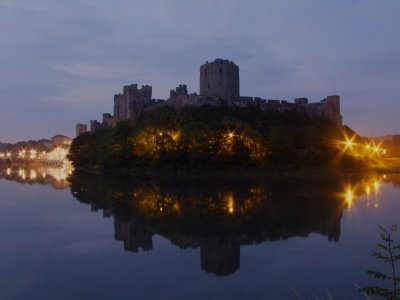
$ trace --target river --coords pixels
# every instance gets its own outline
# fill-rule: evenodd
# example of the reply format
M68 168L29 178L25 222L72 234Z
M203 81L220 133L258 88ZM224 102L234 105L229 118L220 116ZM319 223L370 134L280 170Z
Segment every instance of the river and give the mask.
M357 287L387 283L377 281L366 273L367 269L385 270L386 266L370 256L379 238L378 225L386 227L400 221L400 174L361 174L337 178L301 179L255 178L229 179L144 179L74 173L58 168L13 168L0 170L0 185L1 195L0 299L297 299L345 299L364 299Z

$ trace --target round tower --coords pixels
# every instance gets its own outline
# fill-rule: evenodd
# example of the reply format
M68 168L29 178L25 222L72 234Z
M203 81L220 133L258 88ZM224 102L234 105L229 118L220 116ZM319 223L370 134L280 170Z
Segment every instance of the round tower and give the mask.
M240 96L239 77L239 68L234 62L227 60L217 59L210 63L207 62L200 67L200 95L211 96L218 96L223 99L228 100L232 98L236 98Z

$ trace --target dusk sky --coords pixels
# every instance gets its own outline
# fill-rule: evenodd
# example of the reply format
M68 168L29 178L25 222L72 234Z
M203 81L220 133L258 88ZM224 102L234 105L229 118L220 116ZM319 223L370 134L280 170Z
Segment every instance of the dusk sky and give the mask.
M153 98L167 98L170 90L182 83L187 84L189 92L199 92L199 65L217 58L233 60L240 68L241 95L292 101L295 97L308 97L312 103L336 92L340 95L344 123L365 135L399 134L400 90L400 0L337 0L333 1L309 0L281 0L277 1L255 0L203 0L199 1L167 0L158 1L152 0L0 0L0 142L13 142L28 139L48 138L56 134L75 136L75 124L101 118L103 112L113 112L113 95L122 91L122 86L133 83L153 85Z

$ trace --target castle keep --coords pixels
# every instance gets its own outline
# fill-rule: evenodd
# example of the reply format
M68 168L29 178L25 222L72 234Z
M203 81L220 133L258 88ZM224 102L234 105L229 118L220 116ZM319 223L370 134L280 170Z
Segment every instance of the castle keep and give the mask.
M259 108L261 110L270 110L282 112L287 111L296 111L304 113L311 117L323 117L334 123L338 126L342 126L342 117L340 113L340 96L336 95L328 96L319 102L309 103L308 98L296 98L292 103L286 100L266 99L258 97L250 97L240 96L240 89L239 68L233 61L217 59L212 62L207 62L200 67L200 94L194 93L189 94L186 85L182 84L170 91L168 100L156 99L152 99L152 87L146 84L140 88L135 84L123 87L123 93L114 95L114 115L103 113L103 122L102 124L94 120L91 121L91 132L103 127L113 126L118 122L124 120L135 120L142 111L151 110L164 105L170 105L177 109L187 106L216 105L226 105L232 107L244 107L251 106Z
M239 71L239 67L232 62L227 60L217 59L211 63L206 62L205 64L200 67L200 94L207 96L213 96L217 95L224 99L236 98L240 96Z

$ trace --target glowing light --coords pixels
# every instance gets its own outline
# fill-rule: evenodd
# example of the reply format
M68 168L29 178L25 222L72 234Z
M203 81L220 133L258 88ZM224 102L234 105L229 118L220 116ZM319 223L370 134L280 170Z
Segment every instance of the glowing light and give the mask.
M176 201L173 206L174 211L179 212L180 212L181 208L181 207L178 201Z
M353 144L353 141L351 140L346 140L345 145L346 143L346 147L351 148L352 148Z
M35 170L31 170L30 173L30 179L33 180L37 178L37 172Z
M380 182L379 181L375 181L374 184L374 188L376 192L379 191L380 186Z
M5 156L5 154L4 153L0 153L0 158L4 158Z
M387 175L385 174L381 177L383 177L383 179L387 179Z
M233 214L234 212L234 202L235 202L234 198L232 194L229 194L227 197L227 210L229 214Z
M375 146L373 149L374 153L378 154L380 151L381 150L379 146Z
M46 178L46 173L44 171L42 174L42 178Z
M30 159L35 159L37 155L37 151L33 149L32 149L28 152L30 152Z
M371 190L370 186L367 186L365 191L368 197L370 195L371 191Z
M6 155L7 158L10 158L11 157L11 153L9 152L7 152Z
M354 198L354 194L350 186L346 189L345 195L345 199L347 204L349 208L351 208Z
M371 145L370 144L366 144L365 146L366 150L370 150L371 149Z
M6 173L9 177L11 174L11 168L7 168Z
M177 132L172 133L172 138L174 141L178 141L180 137L180 132L179 131Z
M48 160L51 161L57 161L65 163L68 161L67 158L68 150L58 146L59 147L55 148L53 151L46 153L48 154L44 157Z
M24 181L26 179L26 175L25 170L20 168L18 172L18 174Z

